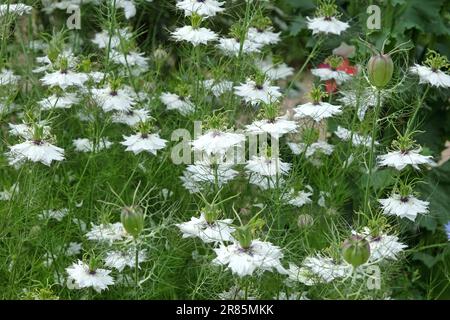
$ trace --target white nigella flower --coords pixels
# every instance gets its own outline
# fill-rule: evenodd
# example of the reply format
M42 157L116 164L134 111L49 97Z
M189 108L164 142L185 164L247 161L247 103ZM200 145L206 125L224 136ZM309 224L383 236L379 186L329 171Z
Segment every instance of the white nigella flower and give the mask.
M190 16L194 13L201 16L206 17L212 17L221 12L225 10L222 7L224 2L213 0L182 0L177 2L176 7L181 10L184 10L185 16Z
M230 219L217 220L211 223L209 223L206 221L204 213L201 213L200 218L192 217L190 221L182 223L176 225L180 230L183 234L183 238L196 237L200 238L203 242L207 243L218 242L230 241L234 241L232 234L236 229L230 225L234 222Z
M291 66L290 68L286 63L282 63L272 64L274 63L270 59L266 59L264 60L260 60L256 61L256 65L269 79L274 81L276 80L280 80L285 79L290 76L294 74L294 70Z
M327 283L333 281L334 279L347 277L350 274L352 274L353 268L350 264L336 264L331 258L325 257L318 255L319 256L305 258L302 264L308 271L314 275L311 281L321 282L325 282Z
M346 81L351 80L352 76L344 71L340 70L333 70L332 68L328 68L322 67L324 68L319 68L311 69L311 73L315 76L319 77L322 81L330 80L334 79L338 85L339 85Z
M317 153L321 153L326 155L330 155L333 151L334 150L334 146L324 141L321 140L308 145L305 143L297 143L289 142L287 143L293 154L298 155L305 153L305 158L309 158L315 154Z
M44 56L38 57L36 58L36 62L41 66L37 68L33 69L33 73L40 73L45 71L49 71L56 67L60 62L64 60L67 64L68 69L73 69L77 66L78 60L74 55L70 49L61 52L58 56L55 63L52 62L48 56Z
M27 140L25 142L11 146L8 155L10 165L16 165L21 163L27 160L34 162L39 162L48 166L54 161L60 161L64 160L64 149L58 147L53 145L46 141L42 140Z
M369 228L365 227L361 233L353 232L352 233L360 236L366 239L369 243L370 249L370 253L369 262L377 262L385 260L396 260L398 255L408 246L400 242L398 236L388 235L383 233L376 236L372 236Z
M214 95L214 96L218 97L227 92L232 91L233 87L233 83L234 82L225 80L221 81L216 81L213 79L208 79L203 82L205 89L210 90Z
M315 275L308 268L304 267L299 267L293 263L289 263L289 267L286 271L288 276L288 281L291 282L300 282L308 286L310 286L314 285L319 281L315 281Z
M313 195L312 190L313 189L309 186L305 187L312 192L304 191L299 191L297 192L292 189L287 193L283 195L283 200L284 200L289 204L298 207L302 207L303 205L312 203L312 200L309 198Z
M211 30L207 28L201 27L195 28L191 26L187 25L180 28L178 28L173 32L171 34L173 38L177 41L185 41L189 42L195 46L202 44L207 44L208 42L216 40L219 36Z
M113 90L109 85L105 87L100 89L92 89L92 97L105 112L113 111L126 112L132 109L135 103L135 101L132 96L132 92L131 88L125 86L125 87Z
M11 70L3 69L2 69L0 73L0 86L3 85L12 85L17 84L20 78L20 77L15 75Z
M213 264L227 266L232 272L232 273L242 277L253 274L256 270L267 271L272 271L274 269L283 274L287 273L281 264L280 259L284 257L280 248L268 242L264 242L259 240L252 240L250 247L246 249L242 248L238 242L227 246L222 244L219 248L213 249L217 256L212 262Z
M140 122L146 122L149 118L149 111L145 109L130 109L130 110L123 112L118 112L112 115L112 122L125 124L129 126L134 126L136 125Z
M282 186L286 183L285 182L284 178L281 176L267 176L256 173L250 172L249 175L249 183L257 186L263 190L265 190L277 188Z
M14 136L18 136L23 138L27 140L31 140L33 137L34 128L30 125L24 123L18 124L13 124L9 123L9 127L10 127L9 133ZM47 126L45 121L42 121L37 124L43 129L43 134L46 136L50 135L50 130L52 129L48 126Z
M94 82L92 83L98 84L103 81L104 78L105 80L105 74L102 72L96 71L92 71L87 74L89 79L89 81Z
M334 261L330 258L319 255L307 257L303 262L301 268L291 264L288 274L291 281L299 281L307 285L311 285L323 282L327 283L339 278L347 279L353 276L359 277L362 276L370 276L372 272L367 272L369 267L384 260L396 260L399 253L401 253L407 246L398 241L398 237L384 234L375 237L370 234L370 230L366 226L362 233L352 232L355 235L362 237L368 241L370 249L370 256L367 262L355 268L351 265L344 261L339 264Z
M281 39L280 38L280 33L276 33L272 31L274 29L271 27L264 29L264 30L252 27L248 29L247 37L246 37L248 40L258 44L265 45L274 44L278 43Z
M113 49L119 47L120 43L120 39L123 38L124 40L128 40L132 37L132 33L126 28L116 30L117 34L113 34L110 38L109 32L105 30L95 34L94 39L92 39L92 42L97 45L100 49L108 48L108 46Z
M242 134L227 132L216 130L211 130L206 133L192 141L191 144L194 151L198 151L206 153L207 156L216 155L224 155L231 148L236 146L240 146L246 140L244 135Z
M30 14L32 9L32 7L24 4L22 3L19 3L15 4L1 4L0 7L0 18L7 14L12 15L18 15L20 16L26 14Z
M102 138L100 142L96 144L92 141L86 138L79 138L73 140L73 146L75 147L75 151L80 152L96 152L100 151L104 149L108 149L114 144L105 138Z
M349 130L340 126L339 125L337 129L335 132L336 136L345 141L349 141L351 138L353 146L361 146L370 147L372 143L372 138L369 136L363 136L356 133L353 133ZM375 145L379 145L379 144L376 140L374 143Z
M369 261L385 260L389 259L392 260L396 260L399 253L403 252L406 247L408 246L398 241L398 237L389 235L382 234L381 236L375 237L370 238L370 242L369 240L371 255Z
M220 163L213 165L211 161L207 160L205 161L201 161L191 165L188 165L181 178L183 185L190 193L197 193L201 191L204 187L208 185L210 186L215 183L217 177L217 183L219 187L224 185L233 179L238 175L238 172L232 169L232 164Z
M420 154L421 149L420 148L413 150L400 150L388 152L387 154L378 156L378 162L379 166L386 166L395 168L397 170L403 170L407 165L411 165L415 169L419 170L419 165L424 164L434 166L435 162L432 160L432 156L425 156Z
M424 66L416 64L410 68L411 72L419 76L419 83L427 83L433 86L437 87L450 88L450 75L448 75L442 71L438 69L433 69L427 66Z
M36 61L40 66L32 70L34 74L35 73L40 73L49 70L53 67L53 63L52 62L48 57L49 56L44 56L40 57L36 57ZM68 60L69 62L69 64L71 60ZM68 65L70 66L70 64Z
M252 124L246 126L246 132L253 134L257 134L266 133L270 134L273 138L278 139L287 133L291 133L297 131L297 125L294 121L288 120L284 117L278 117L277 119L271 120L266 119L254 121Z
M120 272L124 270L125 267L135 268L135 264L136 254L135 248L130 248L127 250L123 251L116 250L108 251L104 260L105 266L116 269ZM145 249L139 250L138 255L138 263L144 262L147 258L147 253Z
M54 94L40 101L39 104L43 110L60 109L70 108L70 107L79 102L79 98L78 98L76 93L65 93L65 94L61 96Z
M343 105L353 107L359 106L357 112L359 120L363 121L366 113L369 107L374 107L377 103L377 97L376 92L370 89L366 89L360 93L354 90L348 91L341 90L340 93L343 96L337 99L337 100L341 102ZM382 94L381 99L381 104L384 97Z
M282 175L287 174L290 169L291 164L283 162L279 157L275 158L274 157L258 156L254 156L250 159L249 159L245 167L250 173L254 173L261 176L268 177L274 177L278 175Z
M262 84L258 84L254 81L249 79L245 83L241 83L241 85L235 87L235 94L243 98L245 102L249 103L252 105L257 105L261 103L269 104L277 101L282 95L278 86L272 86L269 80L265 80Z
M221 50L226 54L232 56L239 56L239 55L241 48L240 41L235 39L236 38L220 38L217 47ZM262 45L258 43L253 42L246 39L243 43L242 49L242 53L255 53L260 52Z
M166 93L162 93L160 98L164 105L166 105L167 110L175 110L179 111L182 115L187 115L191 113L195 110L195 106L193 104L189 99L189 97L181 97L176 94L165 92Z
M112 223L96 225L92 224L92 227L90 231L86 233L86 237L90 240L105 243L111 245L113 242L123 240L130 236L126 232L121 222L116 223Z
M149 134L151 133L139 133L129 136L124 136L125 141L120 143L128 148L124 150L133 152L134 154L138 154L145 151L151 154L156 155L158 150L162 149L166 146L167 140L161 139L157 133Z
M111 54L111 61L121 65L132 70L132 74L136 76L147 71L149 66L148 63L149 58L145 57L143 53L132 51L126 53L126 54L112 49Z
M319 102L315 103L309 102L298 106L294 109L295 113L294 118L298 119L308 117L312 118L314 121L319 122L323 119L333 117L331 116L337 115L342 113L341 106L337 105L333 105L326 102Z
M136 14L136 8L133 0L114 0L115 4L117 8L121 8L124 10L124 14L126 19L129 19L135 16Z
M40 219L45 220L54 219L60 222L68 213L70 211L66 208L62 208L64 209L56 210L45 210L39 215L38 216Z
M59 87L63 90L67 89L67 88L72 86L83 87L85 82L88 80L88 75L84 73L80 73L69 70L58 70L51 73L47 73L40 79L43 84L52 87Z
M86 264L79 260L73 264L69 267L65 269L68 274L68 281L73 281L74 287L78 289L87 288L92 287L95 291L100 292L108 288L108 286L114 284L114 279L109 275L111 272L110 270L102 269L92 269Z
M80 254L82 249L82 244L80 243L74 242L70 242L66 248L65 252L66 256L74 256Z
M322 33L339 35L348 28L349 28L349 24L345 22L340 21L334 17L317 17L313 18L307 17L307 26L309 30L312 30L313 34Z
M427 214L429 202L420 200L413 196L414 195L403 196L397 193L393 193L389 198L379 200L383 210L383 213L387 215L394 215L402 218L406 218L414 222L418 214Z

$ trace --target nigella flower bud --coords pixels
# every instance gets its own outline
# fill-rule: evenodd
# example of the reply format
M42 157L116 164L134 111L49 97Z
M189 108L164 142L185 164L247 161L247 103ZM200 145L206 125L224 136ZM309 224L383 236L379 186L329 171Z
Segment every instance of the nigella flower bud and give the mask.
M139 236L142 231L144 227L144 215L141 208L137 207L123 207L121 214L121 221L126 232L130 234L135 238Z
M389 54L377 54L379 55L372 56L369 61L367 66L368 76L371 84L378 88L384 88L388 84L392 77L394 67L393 62Z
M303 228L312 226L314 224L314 220L312 216L308 214L300 214L298 218L298 219L297 223L299 228Z
M342 246L342 255L345 261L352 265L355 268L367 262L370 256L370 248L369 244L367 240L357 235L353 235L353 236L346 240L344 242Z
M250 227L248 225L244 225L246 226L237 227L235 232L234 234L235 238L239 241L240 246L244 249L246 249L250 248L253 239Z

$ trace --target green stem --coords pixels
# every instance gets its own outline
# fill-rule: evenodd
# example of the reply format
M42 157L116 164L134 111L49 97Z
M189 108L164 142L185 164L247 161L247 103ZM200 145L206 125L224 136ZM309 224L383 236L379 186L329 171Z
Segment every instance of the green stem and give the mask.
M412 127L414 124L415 120L422 105L430 88L431 87L427 85L427 86L422 96L418 101L417 105L412 116L409 120L407 124L406 134L410 133L410 131Z
M138 242L136 238L135 241L135 285L137 289L139 285L139 276L138 272L139 264L139 251Z
M10 6L11 0L8 0L6 8L6 14L2 17L3 23L4 23L2 32L1 37L0 58L0 66L1 68L6 60L7 60L5 56L4 58L5 53L7 38L8 40L7 32L9 28L10 22Z
M299 70L294 76L290 82L286 90L286 93L290 91L290 90L294 84L298 79L310 61L314 56L317 50L321 44L323 40L322 38L319 38L305 61Z
M381 107L381 90L377 90L377 101L374 113L372 124L371 146L370 147L369 157L368 170L369 170L366 183L364 201L364 212L366 215L369 208L369 192L371 179L372 175L374 155L375 151L376 127L379 114Z

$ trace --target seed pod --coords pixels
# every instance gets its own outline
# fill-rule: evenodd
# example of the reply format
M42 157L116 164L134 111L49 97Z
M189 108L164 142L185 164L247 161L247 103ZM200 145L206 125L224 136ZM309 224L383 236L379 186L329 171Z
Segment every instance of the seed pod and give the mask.
M121 221L127 233L131 234L136 239L142 231L144 226L144 217L143 213L141 209L137 207L126 207L122 209L121 216Z
M371 57L369 61L367 66L368 76L370 81L372 85L376 86L378 88L384 88L388 84L392 77L393 73L394 66L391 57L387 54L380 54Z
M352 265L355 268L367 262L370 256L370 248L369 244L367 240L359 236L355 236L355 235L344 241L342 248L342 255L345 261Z
M248 249L251 245L252 241L252 236L251 229L249 225L247 225L243 226L237 227L235 233L234 231L234 235L239 242L240 246L244 249Z
M314 220L312 216L308 214L300 214L298 218L298 219L297 223L299 228L304 228L312 226L314 224Z

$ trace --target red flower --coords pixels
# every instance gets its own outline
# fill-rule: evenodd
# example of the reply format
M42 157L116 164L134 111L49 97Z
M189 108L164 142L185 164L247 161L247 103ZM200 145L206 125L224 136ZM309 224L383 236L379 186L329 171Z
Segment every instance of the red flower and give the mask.
M356 75L358 71L357 67L350 64L349 60L347 58L343 58L342 63L335 69L338 71L343 71L348 74L351 75ZM325 83L326 87L326 92L329 93L333 93L337 91L337 85L336 80L332 79L331 80L327 80ZM328 64L326 63L322 63L318 65L318 68L326 68L330 69L332 67Z
M337 91L337 84L335 80L333 79L329 80L327 80L325 84L327 94L328 93L333 93Z
M338 70L346 72L348 74L352 75L356 75L358 70L356 66L352 66L347 58L343 58L343 62L341 64L336 70Z

